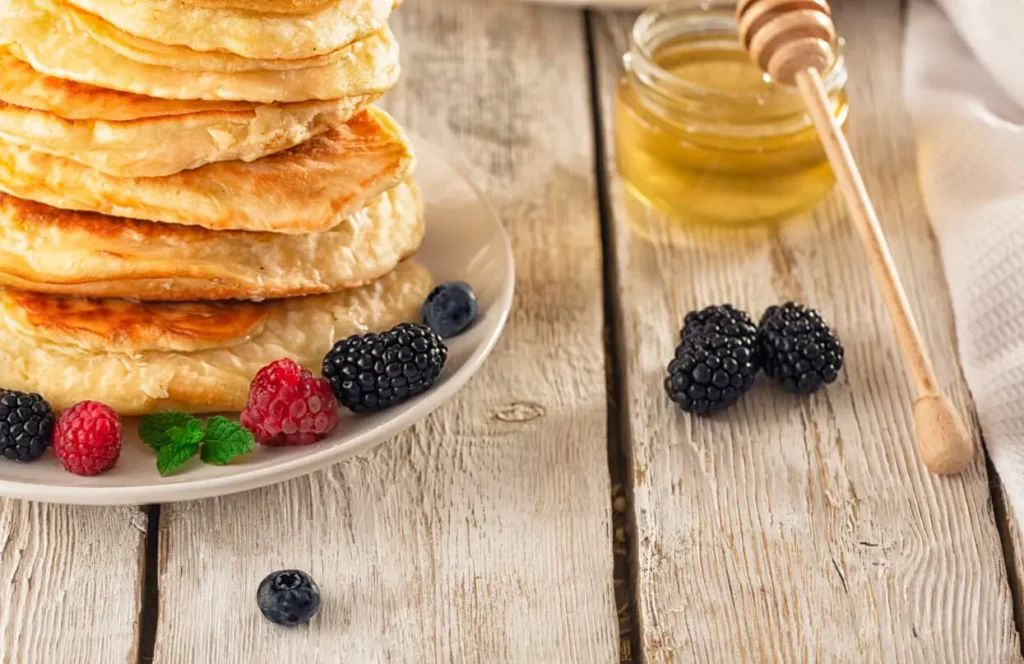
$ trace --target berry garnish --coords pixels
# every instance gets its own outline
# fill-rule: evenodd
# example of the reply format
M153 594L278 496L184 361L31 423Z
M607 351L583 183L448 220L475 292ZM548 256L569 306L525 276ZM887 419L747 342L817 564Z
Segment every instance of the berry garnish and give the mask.
M734 307L730 304L710 306L688 313L684 319L684 325L680 333L681 340L685 340L699 334L708 334L714 332L729 337L733 337L752 342L756 338L757 328L747 313Z
M336 343L324 359L322 373L329 382L339 402L355 413L376 412L399 404L428 390L438 378L447 359L447 349L439 336L427 326L405 322L382 334L355 335Z
M702 332L686 338L676 349L674 359L669 363L664 385L669 396L683 411L699 415L708 415L725 409L737 402L741 396L753 386L758 368L755 359L753 338L726 336L717 332Z
M169 475L187 462L198 452L203 462L217 465L226 465L237 456L250 453L254 446L253 434L246 428L221 416L210 417L204 425L194 416L180 412L148 414L139 424L139 433L141 440L157 452L157 471L163 476Z
M454 337L470 327L478 315L478 302L472 287L461 281L451 281L436 286L426 298L421 311L422 322L443 338Z
M114 466L120 454L122 443L122 424L116 412L108 406L94 401L83 401L62 412L55 424L52 444L55 455L67 471L77 475L92 476L105 472Z
M39 394L31 394L15 391L5 391L0 394L0 451L6 459L22 462L30 462L40 457L51 443L55 420L50 406Z
M321 601L319 587L306 573L296 570L284 570L275 572L265 577L258 587L257 600L259 608L265 617L274 623L285 626L293 626L308 622L319 610Z
M339 409L330 385L327 380L315 377L307 370L290 359L281 359L261 369L252 382L246 407L241 416L241 423L253 432L259 443L272 446L293 446L310 444L322 439L338 426Z
M765 373L792 392L808 394L835 380L843 364L844 348L817 311L803 305L790 302L779 306L774 306L767 309L761 319L758 332L758 341L760 352L763 356Z

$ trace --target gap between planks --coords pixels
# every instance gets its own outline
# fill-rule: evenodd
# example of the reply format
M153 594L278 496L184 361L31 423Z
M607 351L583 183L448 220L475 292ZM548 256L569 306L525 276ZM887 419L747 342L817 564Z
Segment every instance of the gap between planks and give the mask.
M623 381L625 370L622 358L622 318L617 295L619 282L615 257L615 232L608 185L608 175L605 166L608 155L605 142L598 73L598 63L594 34L595 28L593 10L583 11L584 30L587 54L591 113L594 136L594 168L600 227L606 369L608 460L611 484L615 597L620 629L620 663L642 662L635 611L638 603L636 577L637 570L636 525L633 508L633 467L630 442L629 419L622 410L625 403Z
M147 517L147 526L143 554L143 587L140 605L138 637L138 664L148 664L154 660L154 653L158 620L159 602L159 540L161 507L157 504L143 507Z
M1002 550L1011 596L1014 623L1019 635L1023 634L1024 620L1024 582L1022 575L1024 568L1024 553L1021 546L1021 530L1012 512L1008 507L1004 487L985 448L985 460L993 509ZM1024 657L1024 640L1019 646Z

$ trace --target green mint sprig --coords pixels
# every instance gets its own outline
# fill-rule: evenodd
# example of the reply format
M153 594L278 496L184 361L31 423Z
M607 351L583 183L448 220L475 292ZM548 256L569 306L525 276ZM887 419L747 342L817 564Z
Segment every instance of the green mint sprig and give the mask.
M143 441L157 452L157 469L161 476L166 476L174 472L188 461L199 451L202 462L218 465L226 465L236 457L251 452L255 443L252 433L241 425L220 416L209 417L204 427L199 419L185 413L172 412L154 414L144 417L139 426L139 434Z

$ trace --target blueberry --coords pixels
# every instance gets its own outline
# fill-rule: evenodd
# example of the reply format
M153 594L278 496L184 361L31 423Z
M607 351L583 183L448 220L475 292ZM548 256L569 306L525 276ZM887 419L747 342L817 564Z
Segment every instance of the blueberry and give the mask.
M257 602L261 611L267 619L279 625L292 626L308 622L320 609L320 591L318 586L306 573L296 570L282 570L270 574L260 583L257 593Z
M457 335L469 328L478 316L478 302L472 287L462 281L453 281L441 284L434 288L425 301L422 308L422 322L443 338L449 338Z

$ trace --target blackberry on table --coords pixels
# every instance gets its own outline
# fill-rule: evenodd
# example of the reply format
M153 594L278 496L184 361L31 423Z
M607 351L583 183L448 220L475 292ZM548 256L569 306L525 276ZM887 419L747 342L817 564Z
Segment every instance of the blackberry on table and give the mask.
M356 413L370 413L393 407L430 389L438 378L446 361L448 351L440 337L427 326L411 323L404 323L383 334L356 335L336 343L323 361L322 374L330 383L334 393L340 403Z
M688 313L684 319L684 325L680 333L681 340L685 340L699 334L717 333L726 336L746 340L753 344L756 336L757 328L747 313L729 304L708 306L700 310Z
M22 462L32 461L40 457L51 444L55 420L50 406L39 394L31 394L15 391L1 391L0 396L0 451L6 459Z
M758 368L756 363L752 339L730 336L715 332L706 332L687 337L676 349L674 359L669 363L664 385L667 393L682 411L699 415L709 415L732 406L753 386Z
M810 307L792 302L768 308L763 315L758 328L758 347L763 359L765 373L788 390L796 393L809 394L835 381L843 365L844 353L843 346L819 313Z

